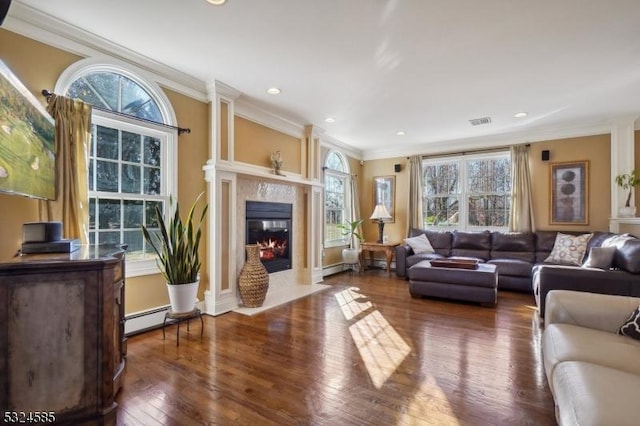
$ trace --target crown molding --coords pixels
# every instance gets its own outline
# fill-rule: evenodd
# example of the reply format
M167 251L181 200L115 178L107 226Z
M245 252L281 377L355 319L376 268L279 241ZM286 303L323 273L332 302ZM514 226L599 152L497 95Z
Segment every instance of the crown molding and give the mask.
M577 137L591 136L611 133L612 121L571 126L548 128L536 128L515 132L487 135L480 137L448 140L409 146L392 146L387 149L365 151L363 160L373 160L415 155L433 155L459 151L504 147L513 145Z
M207 90L204 82L191 76L103 38L39 11L18 1L14 0L2 28L83 57L106 57L131 63L154 77L157 83L170 89L203 102L207 102Z
M363 160L363 151L352 146L346 144L335 138L325 134L320 137L320 142L321 146L327 148L336 150L357 160Z
M305 126L290 120L274 113L261 108L248 102L246 99L241 97L235 100L234 107L235 115L257 123L273 129L296 138L304 138Z

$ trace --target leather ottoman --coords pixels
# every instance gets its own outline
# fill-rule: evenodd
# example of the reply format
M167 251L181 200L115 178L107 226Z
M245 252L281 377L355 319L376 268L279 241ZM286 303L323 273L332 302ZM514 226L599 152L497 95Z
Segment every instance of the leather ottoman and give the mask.
M479 263L476 269L464 269L432 266L429 260L424 260L410 267L408 271L409 283L409 290L412 297L427 296L474 302L489 306L495 306L497 302L497 290L498 276L496 264Z

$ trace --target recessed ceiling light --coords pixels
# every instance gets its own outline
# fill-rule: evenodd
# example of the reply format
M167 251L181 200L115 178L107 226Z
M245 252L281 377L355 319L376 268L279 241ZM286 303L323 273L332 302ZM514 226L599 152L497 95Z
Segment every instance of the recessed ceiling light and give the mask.
M396 134L398 136L402 136L406 135L406 132L404 131L397 131Z
M327 117L325 120L326 123L334 123L336 121L335 118L331 117Z
M227 0L205 0L209 3L213 5L221 5L225 4Z
M514 113L514 117L519 118L525 117L529 114L526 112L519 112L515 114Z
M276 87L272 87L268 89L267 88L267 93L270 94L274 95L282 93L280 92L282 91L278 88Z

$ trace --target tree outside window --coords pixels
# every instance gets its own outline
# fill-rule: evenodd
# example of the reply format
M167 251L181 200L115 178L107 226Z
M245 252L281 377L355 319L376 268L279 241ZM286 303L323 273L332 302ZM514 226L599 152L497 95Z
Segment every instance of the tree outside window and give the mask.
M509 152L489 155L485 154L423 160L423 175L424 181L423 208L425 213L424 226L464 230L481 229L507 229L511 204L511 161Z

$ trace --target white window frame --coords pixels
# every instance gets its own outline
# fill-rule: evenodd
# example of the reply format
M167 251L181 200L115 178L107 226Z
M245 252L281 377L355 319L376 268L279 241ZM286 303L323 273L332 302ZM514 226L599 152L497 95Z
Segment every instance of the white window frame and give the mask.
M65 94L73 82L82 77L96 72L109 72L119 74L139 84L152 98L156 103L164 120L164 124L176 126L177 122L174 110L168 98L159 86L146 71L118 61L99 58L89 58L78 61L67 68L60 76L55 86L55 94ZM143 133L161 139L162 153L162 169L161 194L158 199L178 199L177 188L177 157L178 153L177 146L178 135L177 130L108 112L94 109L92 115L92 124L115 128L136 133ZM142 260L134 260L126 257L126 277L133 277L160 273L154 257ZM96 196L116 199L155 198L155 196L147 197L141 195L90 191L88 196ZM175 206L165 202L165 219L169 219L173 213Z
M345 201L343 217L345 221L350 220L349 217L351 209L352 197L350 189L350 179L352 178L349 172L349 164L347 158L340 152L336 150L330 150L325 158L324 181L323 183L326 183L326 177L331 176L343 180L344 184L344 201ZM342 172L326 167L326 161L332 153L338 155L341 159L347 170L347 172ZM328 248L337 247L348 246L349 242L347 237L343 237L342 239L328 240L326 238L326 232L323 231L324 247ZM327 206L326 205L326 196L325 194L323 206L323 225L326 229L327 224L326 219Z
M468 180L467 161L472 160L486 160L504 158L508 158L512 161L511 156L509 151L497 151L499 152L470 154L455 156L434 158L430 158L422 160L423 176L425 166L434 164L453 163L457 163L459 172L458 178L460 191L459 194L459 208L458 212L459 218L458 226L427 226L426 221L423 223L423 227L436 230L441 230L478 231L482 230L499 231L508 231L508 217L507 220L507 225L503 227L491 226L473 226L468 224L469 202L469 196L477 194L468 187ZM427 193L423 193L423 208L426 220L426 203L424 201Z

